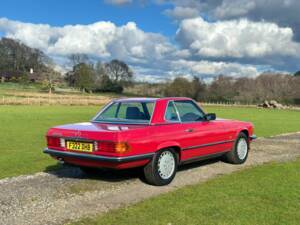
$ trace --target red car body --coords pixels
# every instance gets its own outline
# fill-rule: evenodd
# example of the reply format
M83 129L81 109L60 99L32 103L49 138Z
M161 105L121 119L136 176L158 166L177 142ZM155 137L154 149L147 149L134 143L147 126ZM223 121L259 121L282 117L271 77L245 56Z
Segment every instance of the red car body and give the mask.
M231 151L238 136L242 132L247 136L249 143L255 138L252 123L225 119L220 119L194 122L170 122L165 119L166 109L170 101L192 101L190 98L173 98L149 98L123 99L115 100L115 102L153 101L155 105L151 118L148 124L137 124L94 122L95 121L57 126L48 130L47 137L48 145L44 152L61 161L74 165L86 167L103 167L108 168L121 169L144 166L150 162L156 152L166 148L173 148L178 154L178 164L185 163L200 159L219 156L227 152ZM68 140L93 144L93 148L92 152L80 152L67 149L66 144Z

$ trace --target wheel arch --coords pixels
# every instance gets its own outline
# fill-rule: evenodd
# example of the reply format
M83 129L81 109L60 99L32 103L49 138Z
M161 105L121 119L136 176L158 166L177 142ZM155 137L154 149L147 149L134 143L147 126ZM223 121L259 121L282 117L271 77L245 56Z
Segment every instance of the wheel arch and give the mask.
M250 149L250 134L248 129L244 128L240 130L241 131L237 133L237 137L240 133L244 133L242 134L246 135L247 139L247 141Z
M247 137L248 139L249 137L249 133L248 129L243 129L238 133L244 133Z
M167 143L163 143L158 146L156 150L156 152L161 150L164 149L172 148L178 155L178 163L180 162L181 158L181 149L180 145L176 142L165 142Z

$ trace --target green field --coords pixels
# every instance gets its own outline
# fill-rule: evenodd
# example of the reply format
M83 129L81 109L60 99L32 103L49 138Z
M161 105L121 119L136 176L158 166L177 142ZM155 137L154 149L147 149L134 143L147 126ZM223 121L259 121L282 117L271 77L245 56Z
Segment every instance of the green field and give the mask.
M166 225L170 224L175 225L217 225L245 225L264 224L280 225L284 224L295 225L299 224L300 218L300 172L300 160L293 162L279 164L277 163L269 164L223 176L209 181L205 183L182 188L174 192L167 193L126 208L122 208L92 219L84 219L71 225L126 225L130 224L147 225L157 224Z
M260 137L264 137L276 135L280 134L285 133L300 131L300 111L284 110L261 109L257 108L249 108L231 107L225 106L227 107L205 107L207 112L216 112L218 117L236 119L240 120L253 122L255 127L255 133Z
M52 107L48 106L0 106L0 132L1 140L0 151L1 155L0 160L0 178L14 176L22 174L26 174L49 169L57 163L50 158L50 157L42 153L42 150L45 146L45 133L49 127L62 124L89 120L99 109L99 107L74 107L58 106Z
M42 150L45 146L45 140L44 135L49 127L62 124L76 122L88 121L98 111L100 107L88 106L82 106L78 107L70 106L0 106L0 132L1 140L0 151L1 155L0 160L0 178L8 177L31 173L55 168L56 162L48 156L43 154ZM216 112L219 117L239 119L251 121L255 124L256 130L256 135L261 136L275 135L277 134L298 131L300 130L300 112L296 111L280 110L268 110L251 108L225 107L205 107L207 112Z

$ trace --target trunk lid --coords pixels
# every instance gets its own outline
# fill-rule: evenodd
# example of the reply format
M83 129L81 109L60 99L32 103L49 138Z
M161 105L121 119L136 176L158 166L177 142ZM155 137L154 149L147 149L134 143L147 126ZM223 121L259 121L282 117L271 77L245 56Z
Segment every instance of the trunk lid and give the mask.
M118 141L118 134L121 132L136 130L144 128L150 125L143 125L121 124L110 124L90 122L85 122L82 123L69 124L58 126L51 128L48 132L48 136L55 136L71 138L78 139L80 138L90 140L99 140Z

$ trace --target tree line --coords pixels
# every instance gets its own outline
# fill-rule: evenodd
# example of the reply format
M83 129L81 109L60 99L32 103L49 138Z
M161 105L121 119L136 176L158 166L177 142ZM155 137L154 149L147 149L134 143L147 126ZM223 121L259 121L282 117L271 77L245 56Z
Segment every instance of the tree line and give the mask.
M162 91L162 95L169 96L185 96L193 98L199 101L214 102L226 102L231 103L236 102L246 104L255 104L260 103L266 100L275 100L287 104L300 104L300 77L299 73L294 75L284 74L265 73L253 78L242 77L240 78L235 78L228 76L221 75L217 77L210 83L205 83L196 77L191 80L181 77L175 78L171 83L170 81Z

